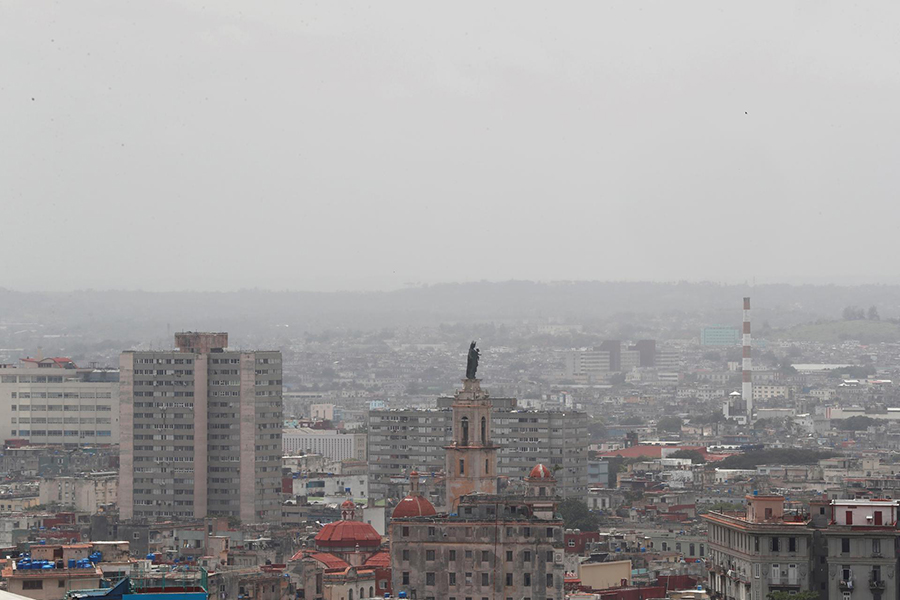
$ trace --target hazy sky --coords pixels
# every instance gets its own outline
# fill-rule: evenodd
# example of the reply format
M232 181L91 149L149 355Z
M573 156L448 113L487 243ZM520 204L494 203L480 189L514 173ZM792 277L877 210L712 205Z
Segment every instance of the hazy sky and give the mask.
M74 1L0 0L0 288L55 290L106 288L227 290L245 287L319 290L396 288L407 282L534 279L900 282L896 261L900 202L900 2L868 2L462 2Z

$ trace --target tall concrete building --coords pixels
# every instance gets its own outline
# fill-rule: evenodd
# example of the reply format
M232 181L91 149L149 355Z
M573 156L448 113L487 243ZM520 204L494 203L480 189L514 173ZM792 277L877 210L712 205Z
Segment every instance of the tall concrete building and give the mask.
M201 518L213 514L236 517L245 523L280 523L282 432L282 361L280 351L227 351L227 333L179 333L175 335L175 351L125 352L120 357L120 473L119 502L121 519Z
M21 439L33 444L77 446L101 444L117 444L119 440L118 370L110 369L80 368L67 357L21 359L18 365L0 365L0 442L9 439Z
M491 397L491 438L498 447L497 475L518 478L537 462L549 465L557 479L557 491L563 498L586 497L588 485L588 436L586 414L576 411L544 411L519 409L515 398ZM413 468L424 476L443 471L446 457L445 447L453 443L451 409L455 398L438 398L436 409L374 409L369 411L368 446L370 493L377 497L387 496L391 478L401 478Z

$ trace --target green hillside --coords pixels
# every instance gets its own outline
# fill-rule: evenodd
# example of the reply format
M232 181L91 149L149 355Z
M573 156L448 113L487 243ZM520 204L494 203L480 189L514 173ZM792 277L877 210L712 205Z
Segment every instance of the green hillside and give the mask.
M848 340L858 340L864 343L893 342L900 342L900 325L886 321L852 320L842 320L799 325L779 332L772 337L783 340L836 343Z

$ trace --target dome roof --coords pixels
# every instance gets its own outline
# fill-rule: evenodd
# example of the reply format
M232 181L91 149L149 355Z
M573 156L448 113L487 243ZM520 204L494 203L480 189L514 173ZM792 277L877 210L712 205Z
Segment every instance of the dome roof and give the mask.
M348 499L344 501L341 505L342 510L343 509L355 509L356 507L354 502Z
M554 478L551 471L546 466L542 464L537 464L531 471L529 477L531 479L546 479L553 480Z
M361 522L343 520L327 524L315 537L315 543L316 547L335 548L349 548L357 546L364 548L377 548L382 543L382 538L371 525Z
M431 502L422 496L407 496L396 506L392 514L392 518L398 518L428 516L435 515L436 511Z

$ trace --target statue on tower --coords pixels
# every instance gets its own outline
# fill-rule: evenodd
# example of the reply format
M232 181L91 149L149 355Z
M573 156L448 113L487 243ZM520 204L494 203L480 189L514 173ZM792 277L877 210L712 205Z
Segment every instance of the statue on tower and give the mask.
M480 357L480 350L476 348L476 342L472 340L468 352L466 372L466 379L476 379L476 373Z

